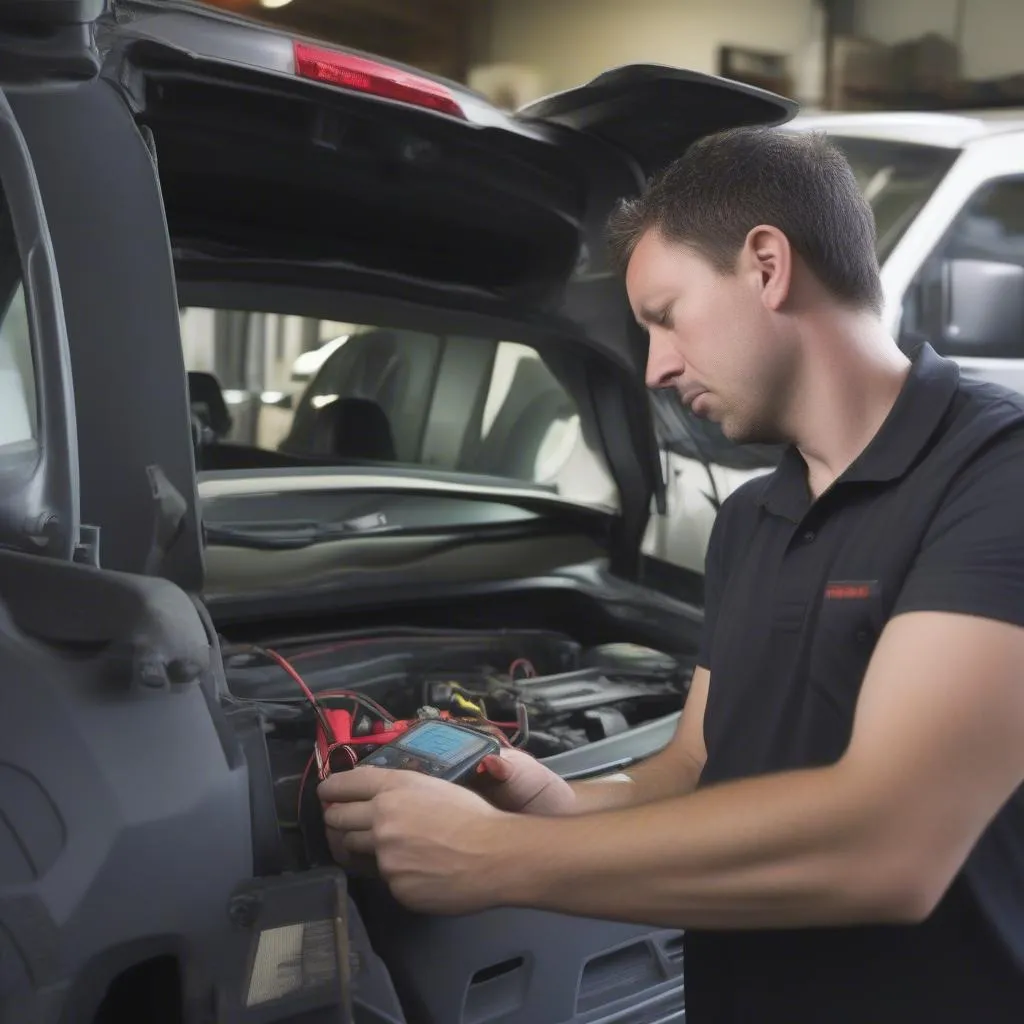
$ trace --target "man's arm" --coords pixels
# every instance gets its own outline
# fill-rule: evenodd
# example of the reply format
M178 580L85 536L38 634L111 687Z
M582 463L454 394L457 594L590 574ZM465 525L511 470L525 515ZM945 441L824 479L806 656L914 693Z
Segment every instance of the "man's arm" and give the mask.
M514 842L522 857L501 862L510 900L552 909L688 927L788 926L919 920L937 903L989 822L1024 779L1024 531L1018 510L1024 497L1024 436L1009 436L972 463L937 514L875 650L859 695L850 745L835 766L766 776L712 787L682 799L552 824L551 832L525 821Z
M684 795L695 791L706 757L703 723L710 681L708 670L699 666L693 674L688 695L673 738L665 748L647 760L623 773L571 784L575 798L572 813L577 815L642 805L655 801Z
M1024 780L1024 530L1018 514L1024 495L1024 437L979 456L940 509L874 652L862 686L846 754L833 766L768 775L704 788L690 795L579 817L542 818L498 812L470 793L429 779L361 768L341 776L326 797L340 802L327 812L334 828L354 830L345 843L353 852L375 852L395 897L417 910L446 913L514 905L682 928L790 927L921 920L930 913L993 817Z
M489 880L498 901L549 910L671 926L714 928L776 927L919 921L930 913L990 820L1024 778L1024 628L968 615L922 612L899 616L885 629L865 679L849 750L836 766L772 775L716 786L685 797L580 818L504 820L491 824L493 867Z

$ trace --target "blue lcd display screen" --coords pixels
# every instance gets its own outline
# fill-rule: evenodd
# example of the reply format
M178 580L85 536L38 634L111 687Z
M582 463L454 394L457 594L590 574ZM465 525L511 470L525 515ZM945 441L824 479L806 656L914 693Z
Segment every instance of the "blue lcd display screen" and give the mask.
M486 746L486 742L468 732L439 723L429 723L417 727L404 735L396 744L407 750L448 766L458 764L474 752Z

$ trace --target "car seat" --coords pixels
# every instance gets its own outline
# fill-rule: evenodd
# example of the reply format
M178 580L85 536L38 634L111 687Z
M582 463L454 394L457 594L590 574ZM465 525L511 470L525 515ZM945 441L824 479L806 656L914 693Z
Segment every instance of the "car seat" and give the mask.
M327 455L344 460L357 459L392 462L396 460L396 448L390 423L382 407L371 399L359 397L342 397L318 410L313 426L310 454Z
M520 360L501 408L483 439L464 448L459 468L471 472L527 481L535 480L536 464L543 442L556 422L570 420L576 412L573 402L544 363L538 358Z

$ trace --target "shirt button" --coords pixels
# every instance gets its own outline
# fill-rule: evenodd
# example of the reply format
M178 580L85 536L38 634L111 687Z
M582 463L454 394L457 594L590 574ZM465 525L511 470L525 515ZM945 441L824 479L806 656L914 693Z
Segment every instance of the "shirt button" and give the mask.
M807 530L803 535L803 540L808 543L812 542L815 538L816 534L814 530Z

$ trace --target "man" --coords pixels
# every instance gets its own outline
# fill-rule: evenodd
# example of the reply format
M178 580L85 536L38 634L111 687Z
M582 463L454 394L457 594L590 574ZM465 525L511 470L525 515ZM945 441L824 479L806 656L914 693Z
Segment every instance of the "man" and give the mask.
M843 157L822 137L767 129L739 129L700 141L614 218L611 233L633 311L650 336L648 385L676 388L696 415L707 416L736 442L786 442L786 453L775 473L745 484L723 504L707 554L705 639L677 735L668 748L621 778L569 785L520 752L492 761L488 797L417 775L360 768L324 782L325 818L336 855L371 855L398 899L418 910L445 914L508 905L685 928L688 1024L748 1022L1024 1021L1024 400L1013 392L967 381L925 343L909 358L883 329L872 216Z

